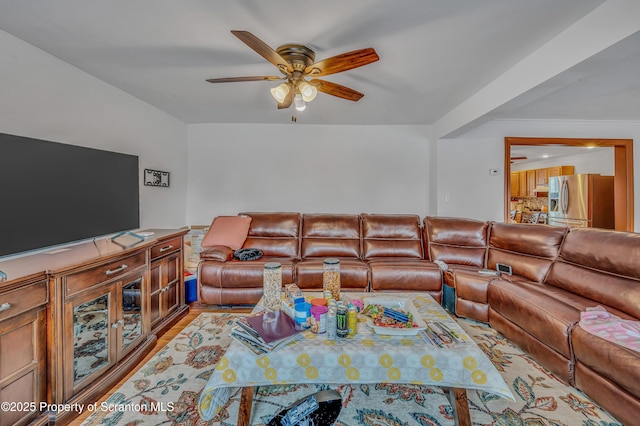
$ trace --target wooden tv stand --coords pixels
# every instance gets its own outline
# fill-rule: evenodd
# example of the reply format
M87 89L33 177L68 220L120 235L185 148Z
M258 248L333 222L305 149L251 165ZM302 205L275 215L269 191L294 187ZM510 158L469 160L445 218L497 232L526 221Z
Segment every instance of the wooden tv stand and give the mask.
M49 422L64 425L79 414L74 408L94 402L131 370L155 345L157 338L189 311L184 298L183 240L187 230L168 230L152 229L153 235L141 240L126 235L115 240L103 239L1 261L0 269L7 277L0 285L0 358L3 362L0 371L0 403L5 403L1 413L3 425L44 424Z

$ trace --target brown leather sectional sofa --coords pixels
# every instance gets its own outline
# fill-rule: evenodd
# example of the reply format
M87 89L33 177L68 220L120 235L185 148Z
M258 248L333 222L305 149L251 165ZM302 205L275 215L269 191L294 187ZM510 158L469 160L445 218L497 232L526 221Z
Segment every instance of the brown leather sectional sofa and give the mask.
M640 234L596 229L551 227L543 225L492 223L467 219L426 217L424 230L430 259L447 261L449 268L444 274L445 284L455 289L455 311L457 315L488 323L564 381L580 389L626 425L637 424L640 413L640 354L586 332L579 326L580 314L588 307L602 306L609 312L624 319L640 321ZM484 267L495 270L496 262L511 265L513 275L496 277L481 275L478 271L484 257Z
M564 381L580 389L626 424L633 424L640 415L640 354L590 334L578 326L581 311L599 305L623 319L640 320L640 234L590 229L574 229L528 224L509 224L458 218L426 217L422 222L416 215L350 215L275 213L241 213L253 217L244 247L261 249L264 255L260 260L247 262L233 260L233 250L223 247L214 247L202 252L198 273L199 299L202 304L254 304L262 295L262 267L267 261L279 261L283 266L283 282L296 282L302 289L320 289L322 285L322 262L325 257L340 258L342 288L346 291L425 291L444 304L443 293L453 295L452 308L457 315L488 323ZM477 270L484 268L495 270L497 262L511 266L513 275L492 276L482 275ZM444 261L449 268L443 273L434 260Z
M416 215L336 214L305 214L280 212L276 213L239 213L252 218L244 248L258 248L264 253L260 259L253 261L240 261L233 259L233 250L223 246L210 247L202 252L198 272L199 299L201 303L221 305L255 304L262 295L262 272L265 263L276 261L283 265L283 283L296 283L302 290L321 290L324 258L338 258L340 262L341 287L343 291L420 291L427 292L440 302L442 298L442 275L438 266L425 258L420 217Z

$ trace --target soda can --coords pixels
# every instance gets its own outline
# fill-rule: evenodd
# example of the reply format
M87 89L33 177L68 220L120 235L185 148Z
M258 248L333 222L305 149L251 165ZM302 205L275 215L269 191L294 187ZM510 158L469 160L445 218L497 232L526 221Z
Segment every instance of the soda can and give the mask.
M327 340L336 340L337 334L337 310L335 306L331 306L327 313L326 322Z
M346 338L348 334L348 327L347 308L343 305L338 305L336 313L336 322L337 326L336 329L336 333L338 338Z
M357 333L357 308L353 305L350 304L348 308L347 316L348 332L348 337L354 337Z

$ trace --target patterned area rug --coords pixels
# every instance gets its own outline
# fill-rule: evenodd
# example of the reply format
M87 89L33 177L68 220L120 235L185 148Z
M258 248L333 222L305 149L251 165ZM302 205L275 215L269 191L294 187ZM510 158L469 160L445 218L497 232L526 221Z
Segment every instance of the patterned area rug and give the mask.
M205 422L200 419L196 408L199 396L215 366L230 342L229 333L235 318L232 314L203 313L177 335L174 339L139 370L89 417L81 424L85 426L102 425L236 425L240 394L235 395L213 421ZM478 323L458 319L459 323L487 354L513 390L516 403L482 392L468 391L472 423L478 425L617 426L621 425L580 392L564 385L530 358L489 327ZM340 386L314 385L269 386L260 388L254 400L253 418L256 425L263 425L284 407L309 394L328 388L336 389L342 396L343 408L335 424L339 426L356 425L390 426L401 425L453 425L452 409L440 388L411 385L345 385Z

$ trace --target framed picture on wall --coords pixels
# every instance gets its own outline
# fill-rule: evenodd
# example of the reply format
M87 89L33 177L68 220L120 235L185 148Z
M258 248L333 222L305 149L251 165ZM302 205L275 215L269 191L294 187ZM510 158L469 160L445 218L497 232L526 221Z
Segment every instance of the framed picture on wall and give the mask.
M144 185L149 186L170 187L170 172L156 170L150 169L144 169Z

